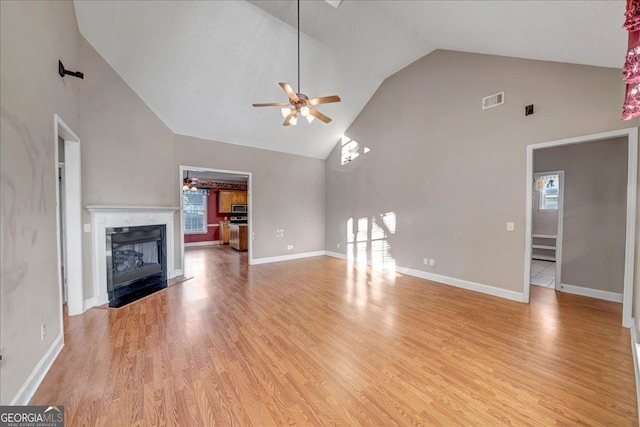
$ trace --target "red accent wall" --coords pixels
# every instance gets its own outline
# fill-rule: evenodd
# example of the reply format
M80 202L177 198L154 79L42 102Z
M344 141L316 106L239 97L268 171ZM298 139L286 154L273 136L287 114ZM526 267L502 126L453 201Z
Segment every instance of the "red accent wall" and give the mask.
M229 219L229 214L218 214L218 192L212 190L207 198L207 220L208 224L216 224L220 221ZM208 227L207 234L192 234L184 236L184 242L188 243L210 241L215 241L219 240L219 227Z

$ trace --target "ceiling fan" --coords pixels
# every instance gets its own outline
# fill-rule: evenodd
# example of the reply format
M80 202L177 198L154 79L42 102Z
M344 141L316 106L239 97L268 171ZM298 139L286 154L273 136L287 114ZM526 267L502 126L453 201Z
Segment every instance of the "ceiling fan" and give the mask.
M328 103L340 102L341 100L338 95L325 96L311 99L300 91L300 0L297 0L298 35L298 93L294 92L290 85L286 83L278 83L289 97L289 102L269 103L254 103L252 107L282 107L281 112L284 118L283 126L297 125L298 114L306 118L310 124L316 118L328 124L332 119L313 108L313 106Z

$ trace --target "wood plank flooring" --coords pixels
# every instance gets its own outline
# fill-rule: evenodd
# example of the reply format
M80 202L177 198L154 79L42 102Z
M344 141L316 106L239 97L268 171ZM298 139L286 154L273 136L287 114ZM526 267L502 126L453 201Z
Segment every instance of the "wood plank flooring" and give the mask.
M377 426L438 425L493 426L499 425L536 426L565 425L638 426L638 418L629 330L620 327L621 305L532 286L532 303L527 305L409 277L374 271L335 258L321 257L248 267L246 256L225 247L190 248L186 252L186 274L195 277L120 309L91 309L83 315L65 319L65 346L30 403L65 405L68 426L267 426L302 425Z

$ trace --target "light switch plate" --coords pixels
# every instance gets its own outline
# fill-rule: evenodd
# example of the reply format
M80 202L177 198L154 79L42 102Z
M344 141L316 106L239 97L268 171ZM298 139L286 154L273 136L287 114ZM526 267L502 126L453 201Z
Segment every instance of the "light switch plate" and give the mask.
M85 233L90 233L91 231L91 224L89 223L85 223L84 222L83 227Z
M515 226L513 222L507 222L507 231L513 232L515 230Z

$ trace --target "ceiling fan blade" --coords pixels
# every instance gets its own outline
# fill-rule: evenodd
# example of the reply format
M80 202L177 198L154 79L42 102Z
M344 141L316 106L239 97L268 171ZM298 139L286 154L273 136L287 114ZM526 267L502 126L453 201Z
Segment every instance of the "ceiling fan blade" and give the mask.
M307 104L310 105L317 105L321 104L339 102L341 101L340 97L336 95L331 95L333 96L328 96L316 98L311 99L307 100Z
M280 82L279 84L282 88L287 94L290 100L295 102L295 101L299 100L298 96L293 90L289 84Z
M332 121L332 119L323 114L316 110L312 108L309 108L309 113L312 115L325 123L328 123Z
M291 125L290 120L294 117L293 112L286 117L283 123L283 126L289 126Z
M254 107L268 107L272 106L277 107L285 107L290 105L289 103L281 102L279 103L255 103L251 105Z

